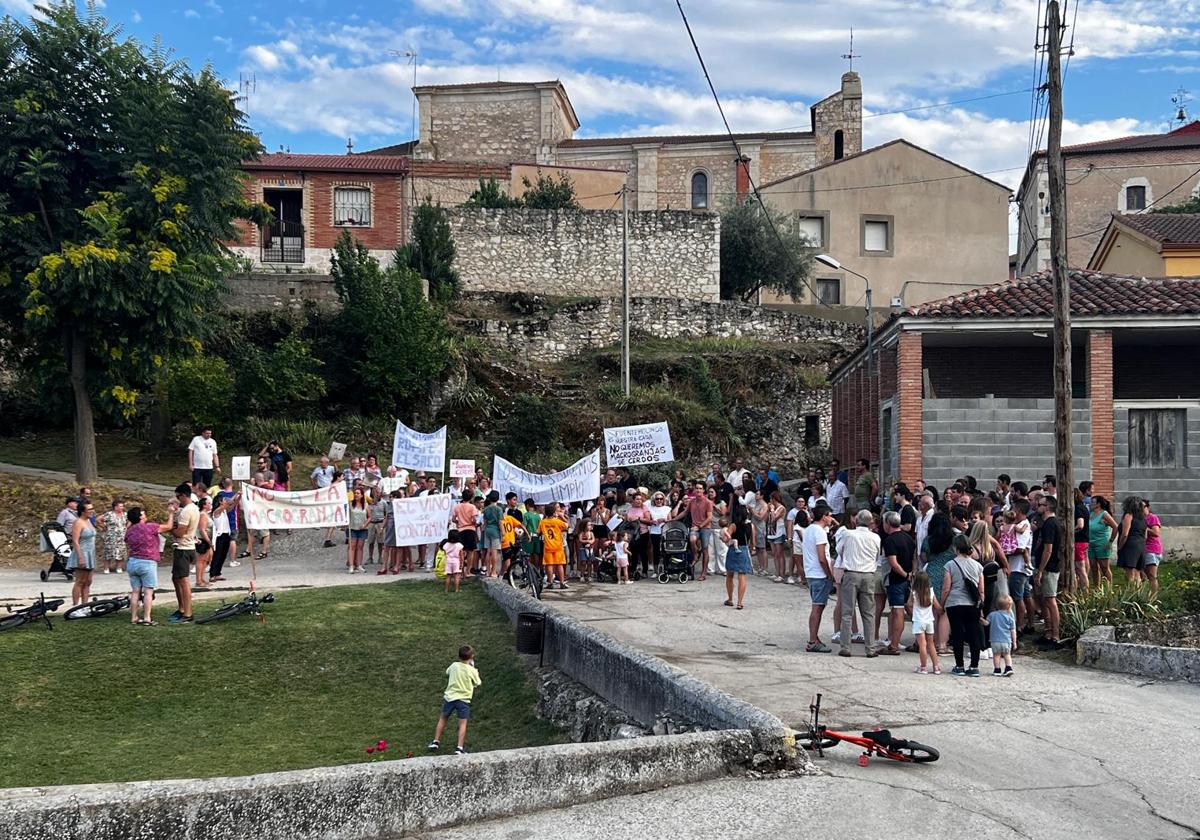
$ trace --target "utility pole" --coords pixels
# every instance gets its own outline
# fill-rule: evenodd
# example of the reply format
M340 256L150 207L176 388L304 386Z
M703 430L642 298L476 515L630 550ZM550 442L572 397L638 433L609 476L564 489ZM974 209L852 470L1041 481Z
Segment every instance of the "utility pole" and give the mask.
M1054 297L1053 375L1055 408L1055 475L1057 482L1057 514L1061 536L1058 563L1065 590L1072 593L1075 588L1073 542L1074 522L1072 432L1072 361L1070 313L1070 284L1067 254L1065 173L1061 149L1061 137L1063 117L1061 66L1061 43L1062 29L1058 0L1048 0L1046 25L1049 113L1047 160L1050 198L1051 236L1050 247Z
M630 378L630 295L629 272L628 217L628 184L621 189L622 221L622 339L621 361L622 381L623 392L626 397L630 396L631 387Z

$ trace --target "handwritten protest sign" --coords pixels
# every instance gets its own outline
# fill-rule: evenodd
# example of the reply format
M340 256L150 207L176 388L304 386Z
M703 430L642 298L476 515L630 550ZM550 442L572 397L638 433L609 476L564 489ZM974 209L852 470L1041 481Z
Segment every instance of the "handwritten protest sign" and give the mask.
M332 442L328 454L329 459L335 462L341 460L345 455L347 444L334 441L336 442Z
M412 497L392 500L394 517L396 541L396 546L410 546L436 543L446 538L453 504L450 494L442 494Z
M608 467L626 466L670 462L674 460L672 444L667 422L604 429L606 461Z
M499 456L494 457L493 486L503 499L508 492L516 492L519 499L532 498L536 504L544 504L554 501L566 503L594 499L599 496L599 449L561 471L545 474L528 473Z
M231 460L231 479L240 481L249 480L250 476L250 456L234 456Z
M441 472L445 469L446 427L431 433L421 433L407 427L402 422L397 421L394 439L391 463L395 466L430 472Z
M242 484L242 507L247 528L257 530L345 527L348 523L348 507L346 483L340 480L326 488L302 491L278 491Z
M475 472L475 460L451 459L449 476L452 478L469 478L474 476Z

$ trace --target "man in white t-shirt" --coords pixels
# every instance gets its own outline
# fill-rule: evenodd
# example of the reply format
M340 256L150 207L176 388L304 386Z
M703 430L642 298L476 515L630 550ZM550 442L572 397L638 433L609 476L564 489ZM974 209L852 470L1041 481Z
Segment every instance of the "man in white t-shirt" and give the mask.
M750 472L743 467L743 462L741 458L736 458L733 463L733 467L727 474L726 479L735 489L738 494L743 493L743 487L744 477Z
M827 505L820 505L813 510L813 522L804 531L802 547L805 575L808 581L812 606L809 619L809 641L806 647L807 652L831 652L831 648L823 644L819 638L820 621L833 586L833 576L830 564L828 534L827 530L832 521L831 511Z
M929 525L935 511L935 502L931 494L922 493L917 500L918 517L915 529L916 545L919 554L923 551L922 547L927 536Z
M847 485L839 479L836 471L831 469L828 473L828 480L825 491L825 498L834 516L844 525L850 524L845 517L847 502L851 496Z
M202 481L207 487L212 485L214 470L220 468L217 443L213 438L213 432L211 428L207 427L202 429L200 434L194 436L188 447L189 468L192 475L192 485Z
M842 568L842 577L838 587L838 602L841 609L841 625L839 630L840 656L851 656L851 642L858 640L851 634L856 605L860 613L867 658L877 656L874 646L874 632L875 594L878 590L877 559L880 553L881 537L870 529L874 517L868 509L856 513L853 529L844 527L839 533L839 563Z

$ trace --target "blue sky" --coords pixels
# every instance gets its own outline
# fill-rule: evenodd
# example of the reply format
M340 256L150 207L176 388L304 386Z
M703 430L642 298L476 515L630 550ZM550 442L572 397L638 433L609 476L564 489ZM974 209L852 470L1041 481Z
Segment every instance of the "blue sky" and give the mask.
M254 74L258 84L247 109L267 148L342 153L349 135L358 151L410 137L412 64L401 53L415 50L418 82L563 79L583 126L578 135L719 131L720 123L672 0L262 0L106 0L98 11L145 43L157 36L195 67L209 61L234 88L241 74ZM903 137L1015 187L1027 155L1037 0L737 0L687 0L684 5L735 130L808 128L808 106L837 88L852 25L864 85L866 145ZM1170 97L1200 72L1200 0L1086 0L1079 2L1074 56L1066 79L1067 143L1164 129L1173 112ZM1021 93L902 114L884 112L1013 91ZM27 18L33 4L28 0L0 0L0 10ZM1075 15L1076 0L1068 0L1067 19Z

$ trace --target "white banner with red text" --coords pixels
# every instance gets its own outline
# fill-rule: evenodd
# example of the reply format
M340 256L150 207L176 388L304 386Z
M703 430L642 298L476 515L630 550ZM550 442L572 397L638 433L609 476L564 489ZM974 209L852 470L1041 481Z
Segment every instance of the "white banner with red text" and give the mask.
M412 546L439 543L447 537L451 512L453 502L450 493L411 497L392 500L396 540L394 544L398 546Z
M273 490L242 484L242 507L247 528L253 530L270 530L345 527L348 523L348 506L346 483L340 480L326 488L290 492Z

